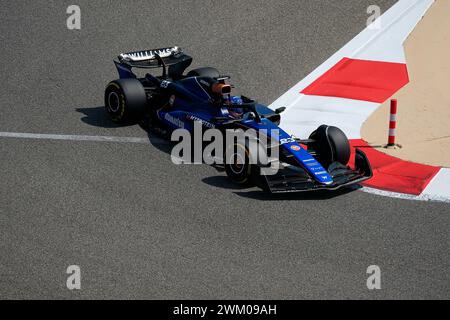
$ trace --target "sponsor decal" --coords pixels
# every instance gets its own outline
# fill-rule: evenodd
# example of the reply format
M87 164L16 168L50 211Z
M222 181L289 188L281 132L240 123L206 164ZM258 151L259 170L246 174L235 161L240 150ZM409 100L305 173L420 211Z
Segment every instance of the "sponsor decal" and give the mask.
M170 57L171 55L176 54L180 52L180 49L177 47L173 47L171 48L165 48L153 50L146 50L134 52L127 53L123 53L119 55L120 58L125 60L132 61L141 61L146 60L155 59L155 54L157 54L162 58Z
M280 139L280 143L281 145L285 144L292 143L296 142L296 138L293 136L289 137L291 138L284 138Z
M184 122L177 118L172 116L168 113L166 113L164 119L175 126L179 127L180 128L184 128Z
M292 145L290 148L291 150L296 151L300 151L301 149L301 147L297 145Z
M163 88L168 88L169 84L170 86L170 81L165 80L161 82L160 87Z
M202 125L203 126L209 128L215 128L215 125L200 118L196 116L192 115L189 115L186 117L188 120L200 122Z
M318 165L318 163L319 162L315 161L312 163L307 163L306 165L309 167L314 167Z

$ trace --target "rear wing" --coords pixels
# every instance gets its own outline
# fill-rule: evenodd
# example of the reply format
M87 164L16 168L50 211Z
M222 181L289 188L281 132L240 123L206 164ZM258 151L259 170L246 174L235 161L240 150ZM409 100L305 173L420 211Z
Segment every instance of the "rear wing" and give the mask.
M155 49L138 51L125 53L121 53L118 57L119 62L123 64L127 65L131 67L144 68L153 68L162 67L161 61L157 58L159 56L165 65L168 66L179 63L188 59L193 59L182 52L181 48L175 46L166 48Z
M172 69L175 73L175 69L183 69L182 72L191 64L193 58L184 53L181 48L174 46L174 47L137 51L125 53L121 53L118 57L118 61L114 61L114 62L119 73L120 78L137 78L131 69L134 68L142 68L146 69L151 68L157 68L161 67L165 69L169 66L169 74ZM174 68L176 64L181 68ZM176 70L178 74L180 70Z

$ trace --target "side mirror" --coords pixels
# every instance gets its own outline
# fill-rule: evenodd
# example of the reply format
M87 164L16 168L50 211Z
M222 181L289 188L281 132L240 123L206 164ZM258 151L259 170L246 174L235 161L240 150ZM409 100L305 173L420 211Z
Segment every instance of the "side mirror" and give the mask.
M286 110L286 107L279 107L281 108L277 108L275 111L276 114L280 114Z

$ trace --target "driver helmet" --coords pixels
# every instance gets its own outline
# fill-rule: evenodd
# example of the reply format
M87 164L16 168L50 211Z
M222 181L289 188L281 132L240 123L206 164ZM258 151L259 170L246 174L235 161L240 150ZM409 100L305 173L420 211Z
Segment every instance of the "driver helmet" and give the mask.
M234 118L238 118L242 117L243 113L243 108L236 108L236 106L243 104L243 99L239 96L233 96L231 91L232 87L224 80L216 82L212 87L213 92L220 96L222 102L227 108L229 114Z
M229 99L229 104L227 105L231 106L227 108L230 115L234 118L241 118L243 114L244 113L243 108L236 108L236 106L244 104L243 103L243 101L241 97L239 96L230 96Z

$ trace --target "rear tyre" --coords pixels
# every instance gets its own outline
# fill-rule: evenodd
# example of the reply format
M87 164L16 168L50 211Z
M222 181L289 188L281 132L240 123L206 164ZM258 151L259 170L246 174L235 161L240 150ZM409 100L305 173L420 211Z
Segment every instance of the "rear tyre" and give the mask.
M204 67L200 68L194 69L188 72L187 76L190 77L202 77L219 78L220 76L220 74L218 70L214 68L210 67Z
M147 104L147 97L143 85L136 79L119 79L109 83L105 91L105 108L112 121L118 123L131 122L135 122L144 115Z
M338 162L344 165L348 164L350 157L350 145L348 139L343 131L336 127L330 126L322 125L310 135L309 139L314 140L308 147L315 151L317 160L325 167L328 168L333 162Z

